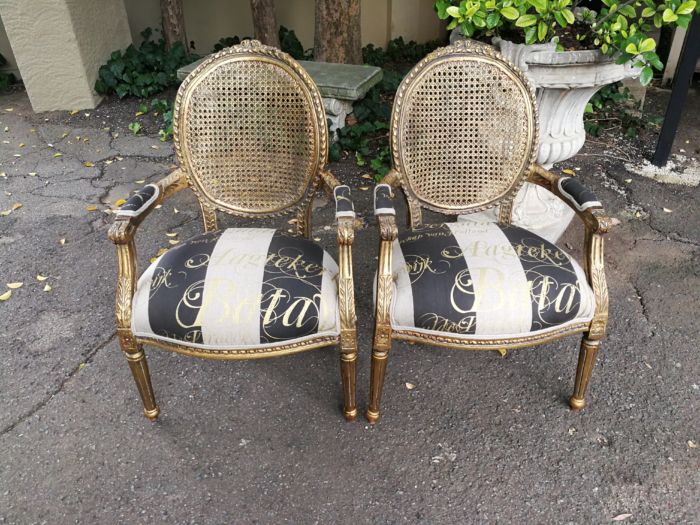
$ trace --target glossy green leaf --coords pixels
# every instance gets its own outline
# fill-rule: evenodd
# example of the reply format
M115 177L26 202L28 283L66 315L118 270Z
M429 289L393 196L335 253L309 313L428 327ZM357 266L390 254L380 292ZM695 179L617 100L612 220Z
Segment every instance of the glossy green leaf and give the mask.
M537 23L537 16L530 14L526 14L519 17L515 23L516 27L528 27L533 25Z
M696 0L690 0L692 1L685 2L679 6L676 10L676 15L685 15L692 14L696 6Z
M662 17L663 21L668 23L676 21L679 17L669 8L668 8L663 11Z
M638 47L639 51L639 53L643 53L651 51L656 47L656 43L653 38L647 38L641 42Z
M569 24L574 24L575 20L575 19L574 15L572 11L568 9L563 9L562 14L566 20Z
M509 20L516 20L519 16L519 14L518 10L513 7L505 7L500 10L501 15L502 15Z
M640 80L641 84L645 86L649 84L651 81L653 77L653 71L650 67L646 66L642 71L640 75Z

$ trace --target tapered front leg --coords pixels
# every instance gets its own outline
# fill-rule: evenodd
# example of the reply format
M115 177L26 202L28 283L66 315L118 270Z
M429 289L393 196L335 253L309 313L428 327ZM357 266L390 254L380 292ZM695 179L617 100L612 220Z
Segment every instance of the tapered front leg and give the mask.
M159 414L159 408L156 403L148 366L145 354L142 346L135 343L131 334L125 335L120 334L119 337L121 349L125 354L139 393L143 403L145 416L151 421L155 421Z
M582 340L579 356L573 395L569 399L570 408L574 410L580 410L584 408L585 404L585 395L592 373L594 367L600 344L600 340L592 340L588 338L588 333Z
M343 388L343 395L344 401L343 406L344 416L346 420L353 421L357 418L356 395L356 373L357 351L357 342L354 330L351 334L341 335L341 350L340 357L341 377Z

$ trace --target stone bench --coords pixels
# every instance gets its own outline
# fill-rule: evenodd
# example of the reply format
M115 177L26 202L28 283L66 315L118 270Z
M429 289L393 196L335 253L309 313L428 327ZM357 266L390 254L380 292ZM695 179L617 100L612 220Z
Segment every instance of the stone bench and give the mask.
M331 124L330 128L333 132L345 126L345 119L352 111L353 102L362 99L371 88L381 81L383 74L381 68L373 66L329 63L309 61L299 61L300 65L304 67L317 85L323 98L324 107ZM177 76L179 80L183 80L202 62L209 57L205 57L177 70Z

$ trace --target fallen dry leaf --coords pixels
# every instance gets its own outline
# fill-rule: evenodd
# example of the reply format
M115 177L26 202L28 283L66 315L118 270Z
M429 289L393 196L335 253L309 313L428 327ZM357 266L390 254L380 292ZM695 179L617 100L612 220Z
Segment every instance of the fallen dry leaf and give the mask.
M23 143L19 143L18 147L20 148L24 148L25 146L25 144Z
M38 175L37 174L36 172L35 172L29 172L28 175L33 177Z
M628 184L632 182L632 180L630 177L629 179L625 179L624 182Z
M698 447L697 443L696 442L692 440L688 440L687 443L688 448L694 449Z
M69 112L69 115L76 115L81 110L76 110L78 109L74 110L73 110Z
M622 513L624 514L620 514L612 518L612 521L623 521L627 519L633 515L630 513Z
M319 237L315 237L312 239L316 242L322 241L321 240L321 238Z
M175 237L179 234L176 232L166 232L166 234L165 235L169 237Z
M11 208L10 210L6 210L0 211L0 216L7 216L11 214L12 212Z
M12 291L11 290L7 290L6 292L0 295L0 301L6 301L11 297L12 293Z
M138 111L135 113L135 117L138 117L144 115L144 112L140 111Z
M673 212L672 211L672 210L664 207L662 208L664 212L669 213Z
M113 163L115 161L111 160L106 160L104 161L106 165L109 165Z
M154 263L157 259L157 257L153 257L150 259L150 263Z
M167 242L169 242L169 244L174 245L178 244L180 242L179 240L171 239Z
M47 292L52 290L52 287L48 284L46 284L43 289L43 291Z
M169 250L166 248L160 248L156 255L157 256L159 256L167 252Z
M145 183L145 180L136 180L135 183L141 184Z
M60 238L59 240L59 244L61 245L65 245L66 243L66 239L64 238Z
M506 357L507 355L507 350L503 348L502 348L497 349L497 350L501 356L502 357Z
M371 175L367 174L363 174L362 176L361 174L361 178L366 179L372 179L373 177Z
M16 289L20 288L23 284L22 282L15 282L11 283L7 283L7 287L11 289Z
M48 277L40 274L39 273L36 277L37 280L41 282L42 282L48 279Z
M18 203L13 204L12 209L12 211L16 210L22 207L22 203L16 202Z
M173 208L173 212L177 214L178 212L179 214L179 210L177 208Z
M53 154L53 157L62 157L63 155L62 153L58 152Z
M126 200L122 198L123 199L118 199L115 203L114 202L115 206L119 206L119 207L126 203Z
M154 149L157 150L161 148L157 145L151 145L151 149Z
M95 166L94 163L90 162L85 162L84 165L86 167L93 167Z
M571 169L563 169L562 172L569 175L574 176L576 175L574 171Z
M406 382L405 385L408 390L411 390L415 388L415 385L409 382Z
M362 191L368 191L370 188L366 186L361 187L357 188Z

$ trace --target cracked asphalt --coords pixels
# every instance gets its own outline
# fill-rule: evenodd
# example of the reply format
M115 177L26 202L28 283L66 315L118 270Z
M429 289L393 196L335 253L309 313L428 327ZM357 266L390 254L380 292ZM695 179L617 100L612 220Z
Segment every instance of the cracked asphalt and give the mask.
M151 135L134 137L126 130L124 114L115 127L105 114L33 114L24 91L0 97L0 211L23 205L0 219L0 294L5 283L23 282L0 307L0 523L356 523L604 523L627 513L626 523L700 523L699 400L700 209L697 186L669 185L642 177L625 168L628 160L640 162L640 152L592 139L580 154L557 168L573 168L621 223L606 238L606 265L610 296L610 322L583 412L574 414L565 405L573 383L579 340L575 337L501 357L497 352L463 352L395 343L389 362L380 424L370 428L363 419L349 424L342 419L337 353L331 348L278 359L231 363L197 360L147 347L154 386L162 412L156 424L145 420L133 381L114 336L115 252L105 235L112 216L104 211L135 189L168 173L174 161L172 147ZM354 254L359 337L358 399L361 410L366 406L371 338L372 280L377 253L377 236L362 170L346 159L329 167L351 187L364 227L357 233ZM165 202L140 228L137 245L142 268L171 239L164 234L175 231L181 240L201 231L196 201L188 191ZM674 150L686 149L686 170L697 170L700 156L700 96L692 90ZM313 233L331 253L335 253L332 211L319 197ZM575 222L560 241L576 256L581 254L582 228ZM134 113L126 102L120 111Z

